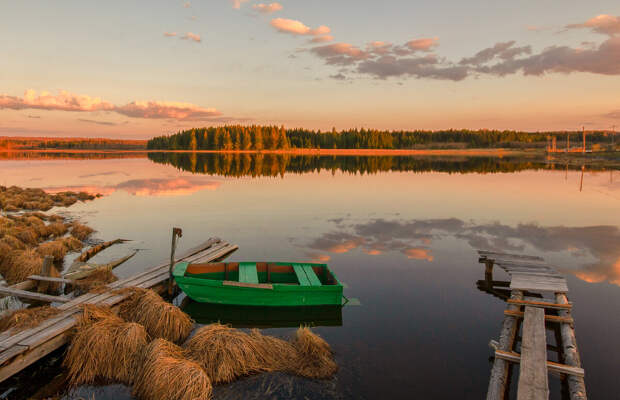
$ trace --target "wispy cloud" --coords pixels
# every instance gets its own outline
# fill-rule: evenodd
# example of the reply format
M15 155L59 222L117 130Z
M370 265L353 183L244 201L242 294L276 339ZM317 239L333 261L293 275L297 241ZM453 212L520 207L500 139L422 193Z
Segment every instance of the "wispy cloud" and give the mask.
M78 118L77 121L81 122L94 124L106 126L114 126L118 125L117 123L108 121L102 121L94 120L90 119Z
M330 35L323 35L321 36L317 36L311 39L310 42L313 43L323 43L333 41L334 37Z
M322 25L314 29L312 29L300 21L291 19L280 18L276 18L271 21L271 26L280 32L289 34L298 35L307 35L318 36L327 34L331 31L329 27Z
M250 0L230 0L231 3L233 8L236 9L240 9L242 4L247 2Z
M588 28L594 32L611 36L620 35L620 16L614 16L603 14L590 19L583 23L575 24L568 24L565 29Z
M11 109L15 110L32 109L83 112L108 111L113 112L134 118L189 120L203 120L221 116L223 114L214 108L205 108L190 103L157 101L135 101L121 106L105 101L98 97L92 97L85 95L77 95L62 90L57 96L45 91L39 94L30 88L23 97L0 95L0 109Z
M167 37L173 37L177 36L177 32L164 32L164 36Z
M188 32L179 39L188 40L189 40L200 43L201 41L201 36L197 34L195 34L191 32Z
M258 12L265 14L269 14L283 9L283 6L279 3L275 2L273 3L267 4L261 3L253 5L252 8Z

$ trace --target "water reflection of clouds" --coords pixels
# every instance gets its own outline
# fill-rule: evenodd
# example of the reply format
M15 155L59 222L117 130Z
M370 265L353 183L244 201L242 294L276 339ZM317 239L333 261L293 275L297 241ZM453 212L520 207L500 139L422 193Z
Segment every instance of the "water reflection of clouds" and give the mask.
M465 241L473 248L512 252L528 252L551 253L565 257L578 268L563 268L563 272L571 274L587 282L609 282L620 286L620 229L616 226L606 225L579 227L551 226L542 226L532 223L519 224L515 226L506 225L498 222L479 224L472 221L467 222L456 218L401 221L382 219L374 219L364 223L349 223L342 219L330 221L336 224L335 229L311 241L307 246L315 257L322 255L329 259L329 253L339 254L359 249L370 255L377 255L391 251L399 252L411 259L433 261L432 242L451 237Z
M104 195L109 195L120 190L135 196L147 196L151 197L160 196L186 196L204 190L215 190L220 186L221 182L205 177L176 177L172 178L163 178L135 179L126 181L113 185L82 185L44 188L47 192L54 193L65 191L82 191L90 193L98 193Z

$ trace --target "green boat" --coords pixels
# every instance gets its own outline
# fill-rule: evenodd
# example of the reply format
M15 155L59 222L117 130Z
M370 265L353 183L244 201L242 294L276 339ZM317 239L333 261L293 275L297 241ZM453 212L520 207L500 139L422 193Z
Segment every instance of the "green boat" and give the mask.
M194 264L179 262L173 267L173 276L177 284L188 297L195 301L205 303L257 306L301 306L342 305L343 286L325 264L294 263L282 262L250 262Z

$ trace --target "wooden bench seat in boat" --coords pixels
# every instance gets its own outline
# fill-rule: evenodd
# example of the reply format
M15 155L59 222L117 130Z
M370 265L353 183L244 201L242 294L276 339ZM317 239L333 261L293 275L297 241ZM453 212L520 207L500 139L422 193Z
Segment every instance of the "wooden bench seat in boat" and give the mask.
M256 263L248 262L239 263L239 282L248 283L258 284L259 282L257 270Z
M298 264L292 264L294 270L300 285L303 286L320 286L322 285L320 281L313 270L312 266L308 265Z

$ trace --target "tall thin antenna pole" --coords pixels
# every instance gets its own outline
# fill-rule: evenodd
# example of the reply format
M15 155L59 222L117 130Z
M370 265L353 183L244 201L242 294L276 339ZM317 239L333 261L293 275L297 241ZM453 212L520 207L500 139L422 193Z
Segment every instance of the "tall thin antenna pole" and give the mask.
M585 153L586 151L586 137L585 126L582 126L583 140L583 145L582 152Z

